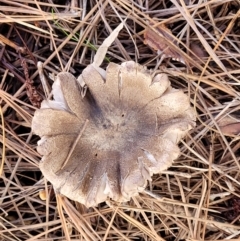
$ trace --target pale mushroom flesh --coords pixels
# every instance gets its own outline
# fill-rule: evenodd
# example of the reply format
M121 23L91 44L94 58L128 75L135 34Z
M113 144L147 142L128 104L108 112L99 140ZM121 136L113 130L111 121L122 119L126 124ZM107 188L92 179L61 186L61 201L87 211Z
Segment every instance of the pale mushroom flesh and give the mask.
M32 131L41 137L36 150L43 156L39 166L46 179L50 181L57 192L64 195L89 207L94 206L110 198L119 202L128 201L132 197L143 191L153 175L167 169L178 156L180 152L177 144L195 124L195 113L190 105L188 96L181 90L173 89L166 75L158 74L152 77L151 72L133 61L129 61L120 65L112 63L108 65L104 77L92 64L83 70L81 77L88 87L86 95L82 97L80 83L74 76L66 72L59 73L53 85L53 100L47 100L43 101L41 108L35 112L32 123ZM88 123L77 143L75 143L77 137L83 128L87 119ZM65 161L74 142L76 145L66 163Z

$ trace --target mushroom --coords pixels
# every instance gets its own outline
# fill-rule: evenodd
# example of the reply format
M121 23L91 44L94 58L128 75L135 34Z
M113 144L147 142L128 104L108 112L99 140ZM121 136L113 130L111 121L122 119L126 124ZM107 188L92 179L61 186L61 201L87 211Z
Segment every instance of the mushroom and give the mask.
M52 183L55 191L83 204L88 207L94 206L110 198L119 202L128 201L132 197L143 191L153 175L167 169L179 155L180 151L177 144L195 124L195 114L190 105L188 97L182 91L171 87L166 74L159 74L152 76L150 71L144 67L132 61L125 62L120 65L113 63L108 64L106 71L100 68L99 53L94 62L85 68L77 80L72 74L65 72L59 73L52 87L53 100L44 100L40 109L35 112L32 123L32 131L41 137L36 150L43 156L39 166L46 179ZM82 97L82 87L83 83L88 87L84 97ZM104 45L104 53L113 40Z

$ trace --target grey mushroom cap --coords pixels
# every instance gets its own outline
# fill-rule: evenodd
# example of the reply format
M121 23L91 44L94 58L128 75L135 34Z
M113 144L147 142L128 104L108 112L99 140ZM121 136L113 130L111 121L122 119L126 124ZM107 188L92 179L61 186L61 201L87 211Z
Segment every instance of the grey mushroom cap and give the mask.
M195 114L190 105L188 97L181 90L173 89L166 75L160 74L152 77L149 71L142 66L132 61L119 64L110 63L106 69L105 78L92 64L85 68L81 77L88 87L85 97L82 99L80 85L76 78L69 73L63 72L59 73L53 85L53 100L43 102L41 108L35 112L32 123L32 131L41 137L37 150L43 156L39 166L45 178L51 182L56 191L89 207L95 206L109 198L119 202L128 201L132 197L143 191L152 175L167 169L179 155L179 149L177 145L180 139L184 137L187 132L195 126ZM79 140L75 143L78 136L87 120L89 121ZM76 145L65 166L66 159L74 143Z

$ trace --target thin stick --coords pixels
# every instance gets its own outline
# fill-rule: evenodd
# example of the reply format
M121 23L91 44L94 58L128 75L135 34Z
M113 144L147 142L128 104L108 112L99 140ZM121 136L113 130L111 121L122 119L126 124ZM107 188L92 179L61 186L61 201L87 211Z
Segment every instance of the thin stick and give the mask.
M62 166L60 170L62 170L66 165L70 158L72 153L76 146L84 131L89 121L87 118L82 129L76 139L72 147L69 152L67 157Z

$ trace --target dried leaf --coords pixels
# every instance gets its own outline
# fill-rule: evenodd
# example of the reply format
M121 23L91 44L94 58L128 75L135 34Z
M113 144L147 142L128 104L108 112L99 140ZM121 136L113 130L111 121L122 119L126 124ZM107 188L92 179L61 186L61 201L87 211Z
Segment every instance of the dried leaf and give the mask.
M228 124L230 125L221 126L220 128L223 134L228 135L238 135L240 132L240 123L238 122L239 123Z
M117 28L115 28L111 34L110 34L108 38L107 37L99 48L94 58L94 60L93 64L95 67L99 67L104 59L108 49L113 42L117 37L119 32L120 32L124 25L123 26L123 23L119 24Z
M207 53L201 44L193 43L191 43L190 48L190 50L195 54L190 53L190 55L194 60L199 62L200 60L204 60L203 59L208 57L208 54Z
M160 53L163 53L165 56L184 63L184 58L181 53L181 51L176 44L176 41L170 30L163 24L159 24L158 26L152 28L148 26L145 30L144 35L144 43L148 45L155 50L156 50ZM149 25L153 26L156 25L152 23Z
M238 135L240 132L240 121L237 120L239 119L232 116L227 116L223 118L218 122L218 124L220 129L224 135Z

